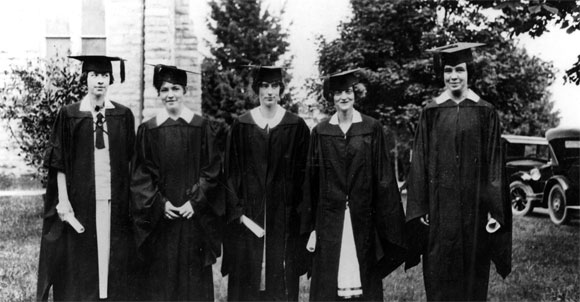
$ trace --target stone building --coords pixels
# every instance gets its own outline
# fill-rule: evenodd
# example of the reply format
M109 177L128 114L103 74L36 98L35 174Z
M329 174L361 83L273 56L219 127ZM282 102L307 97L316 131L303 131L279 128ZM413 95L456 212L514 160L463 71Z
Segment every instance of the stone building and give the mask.
M160 64L175 65L198 74L188 74L188 92L186 96L186 105L197 113L201 112L201 57L197 49L198 43L189 14L189 0L55 0L51 6L51 13L46 22L46 54L48 58L70 54L75 55L105 54L109 56L118 56L125 59L126 79L122 85L118 79L119 63L113 63L116 82L109 90L109 98L131 108L138 123L153 116L163 106L158 99L156 89L152 86L153 68L147 64Z

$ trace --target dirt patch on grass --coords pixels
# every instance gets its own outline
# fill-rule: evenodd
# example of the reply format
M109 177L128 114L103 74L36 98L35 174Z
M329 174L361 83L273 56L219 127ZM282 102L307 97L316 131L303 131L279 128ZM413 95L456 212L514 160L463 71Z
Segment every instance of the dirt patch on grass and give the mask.
M35 178L32 174L24 174L20 175L12 174L4 174L0 173L0 191L21 190L35 190L42 189L42 185L40 180Z

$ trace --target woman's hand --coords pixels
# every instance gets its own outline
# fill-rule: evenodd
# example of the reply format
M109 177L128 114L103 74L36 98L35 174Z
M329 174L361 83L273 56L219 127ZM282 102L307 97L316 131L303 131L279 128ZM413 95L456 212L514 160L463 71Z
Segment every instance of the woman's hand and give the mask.
M180 213L179 208L175 207L170 201L166 201L165 206L165 212L164 212L166 220L167 219L172 220L180 217Z
M194 212L193 208L190 202L189 201L185 203L185 204L178 208L178 211L182 218L189 219L193 216Z
M74 212L71 204L69 200L65 199L66 200L59 200L58 205L57 203L56 209L60 219L63 221L65 221L66 216L70 215L74 216Z
M426 226L429 226L429 214L424 214L426 215L420 218L420 222Z
M490 213L488 213L488 220L486 226L486 231L491 234L496 232L500 229L501 225L499 223L496 219L492 218Z
M71 204L69 200L66 183L66 175L62 172L58 171L57 176L58 200L58 204L56 206L57 213L62 221L66 221L66 216L74 216L74 212Z
M309 239L307 243L306 248L309 252L313 252L315 251L316 243L316 231L312 231L310 235Z

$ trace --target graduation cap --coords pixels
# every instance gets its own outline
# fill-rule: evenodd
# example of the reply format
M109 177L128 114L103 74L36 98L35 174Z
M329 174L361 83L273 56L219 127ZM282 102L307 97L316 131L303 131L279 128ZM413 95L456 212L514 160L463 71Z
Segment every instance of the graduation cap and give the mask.
M178 68L175 66L160 64L154 65L148 64L146 65L154 66L153 84L156 89L159 90L163 82L167 82L183 86L187 86L187 72L197 74L199 73L195 72Z
M276 82L282 82L283 78L282 73L282 69L281 67L269 66L261 66L261 67L257 69L255 79L258 83L263 82L269 83Z
M283 67L275 66L250 65L249 65L242 65L240 66L254 69L253 78L252 88L256 94L259 89L259 84L263 82L270 83L280 82L282 85L284 87L283 78ZM284 88L283 89L282 87L280 93L283 93Z
M112 73L112 61L120 61L120 72L121 82L124 82L125 78L125 70L124 59L118 57L114 57L95 55L82 55L80 56L69 56L69 58L78 60L82 62L82 72L87 72L91 71L101 73Z
M277 82L283 82L283 67L273 66L249 65L243 65L241 66L255 69L253 77L255 83L259 83L264 82L268 83Z
M328 101L332 101L331 93L335 91L343 91L360 82L357 76L360 68L345 71L332 74L324 77L323 88L323 95Z
M434 67L437 73L446 65L455 66L462 63L468 63L474 60L473 59L472 48L478 47L486 44L482 43L465 43L461 42L426 50L434 54Z
M361 68L349 70L330 75L325 77L328 84L328 89L331 91L338 91L345 90L351 87L359 82L357 75Z

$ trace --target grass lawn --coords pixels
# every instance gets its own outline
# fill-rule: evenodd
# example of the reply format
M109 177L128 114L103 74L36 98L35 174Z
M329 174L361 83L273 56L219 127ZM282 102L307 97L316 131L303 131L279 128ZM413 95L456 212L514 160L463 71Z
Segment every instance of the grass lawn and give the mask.
M513 272L506 280L501 279L492 266L488 298L491 301L580 301L580 230L577 220L571 225L558 227L552 224L546 214L533 214L531 217L514 217ZM24 197L0 197L0 301L32 301L35 296L41 223L42 200L40 196L28 196ZM425 300L421 268L418 266L406 272L401 267L384 280L385 300L410 301ZM219 273L220 258L214 268L216 294L216 300L226 301L227 278L223 279ZM301 300L307 300L309 283L303 276L301 288Z
M41 225L42 198L39 196L27 196L23 197L0 197L0 301L30 301L35 299L39 248L40 244Z

